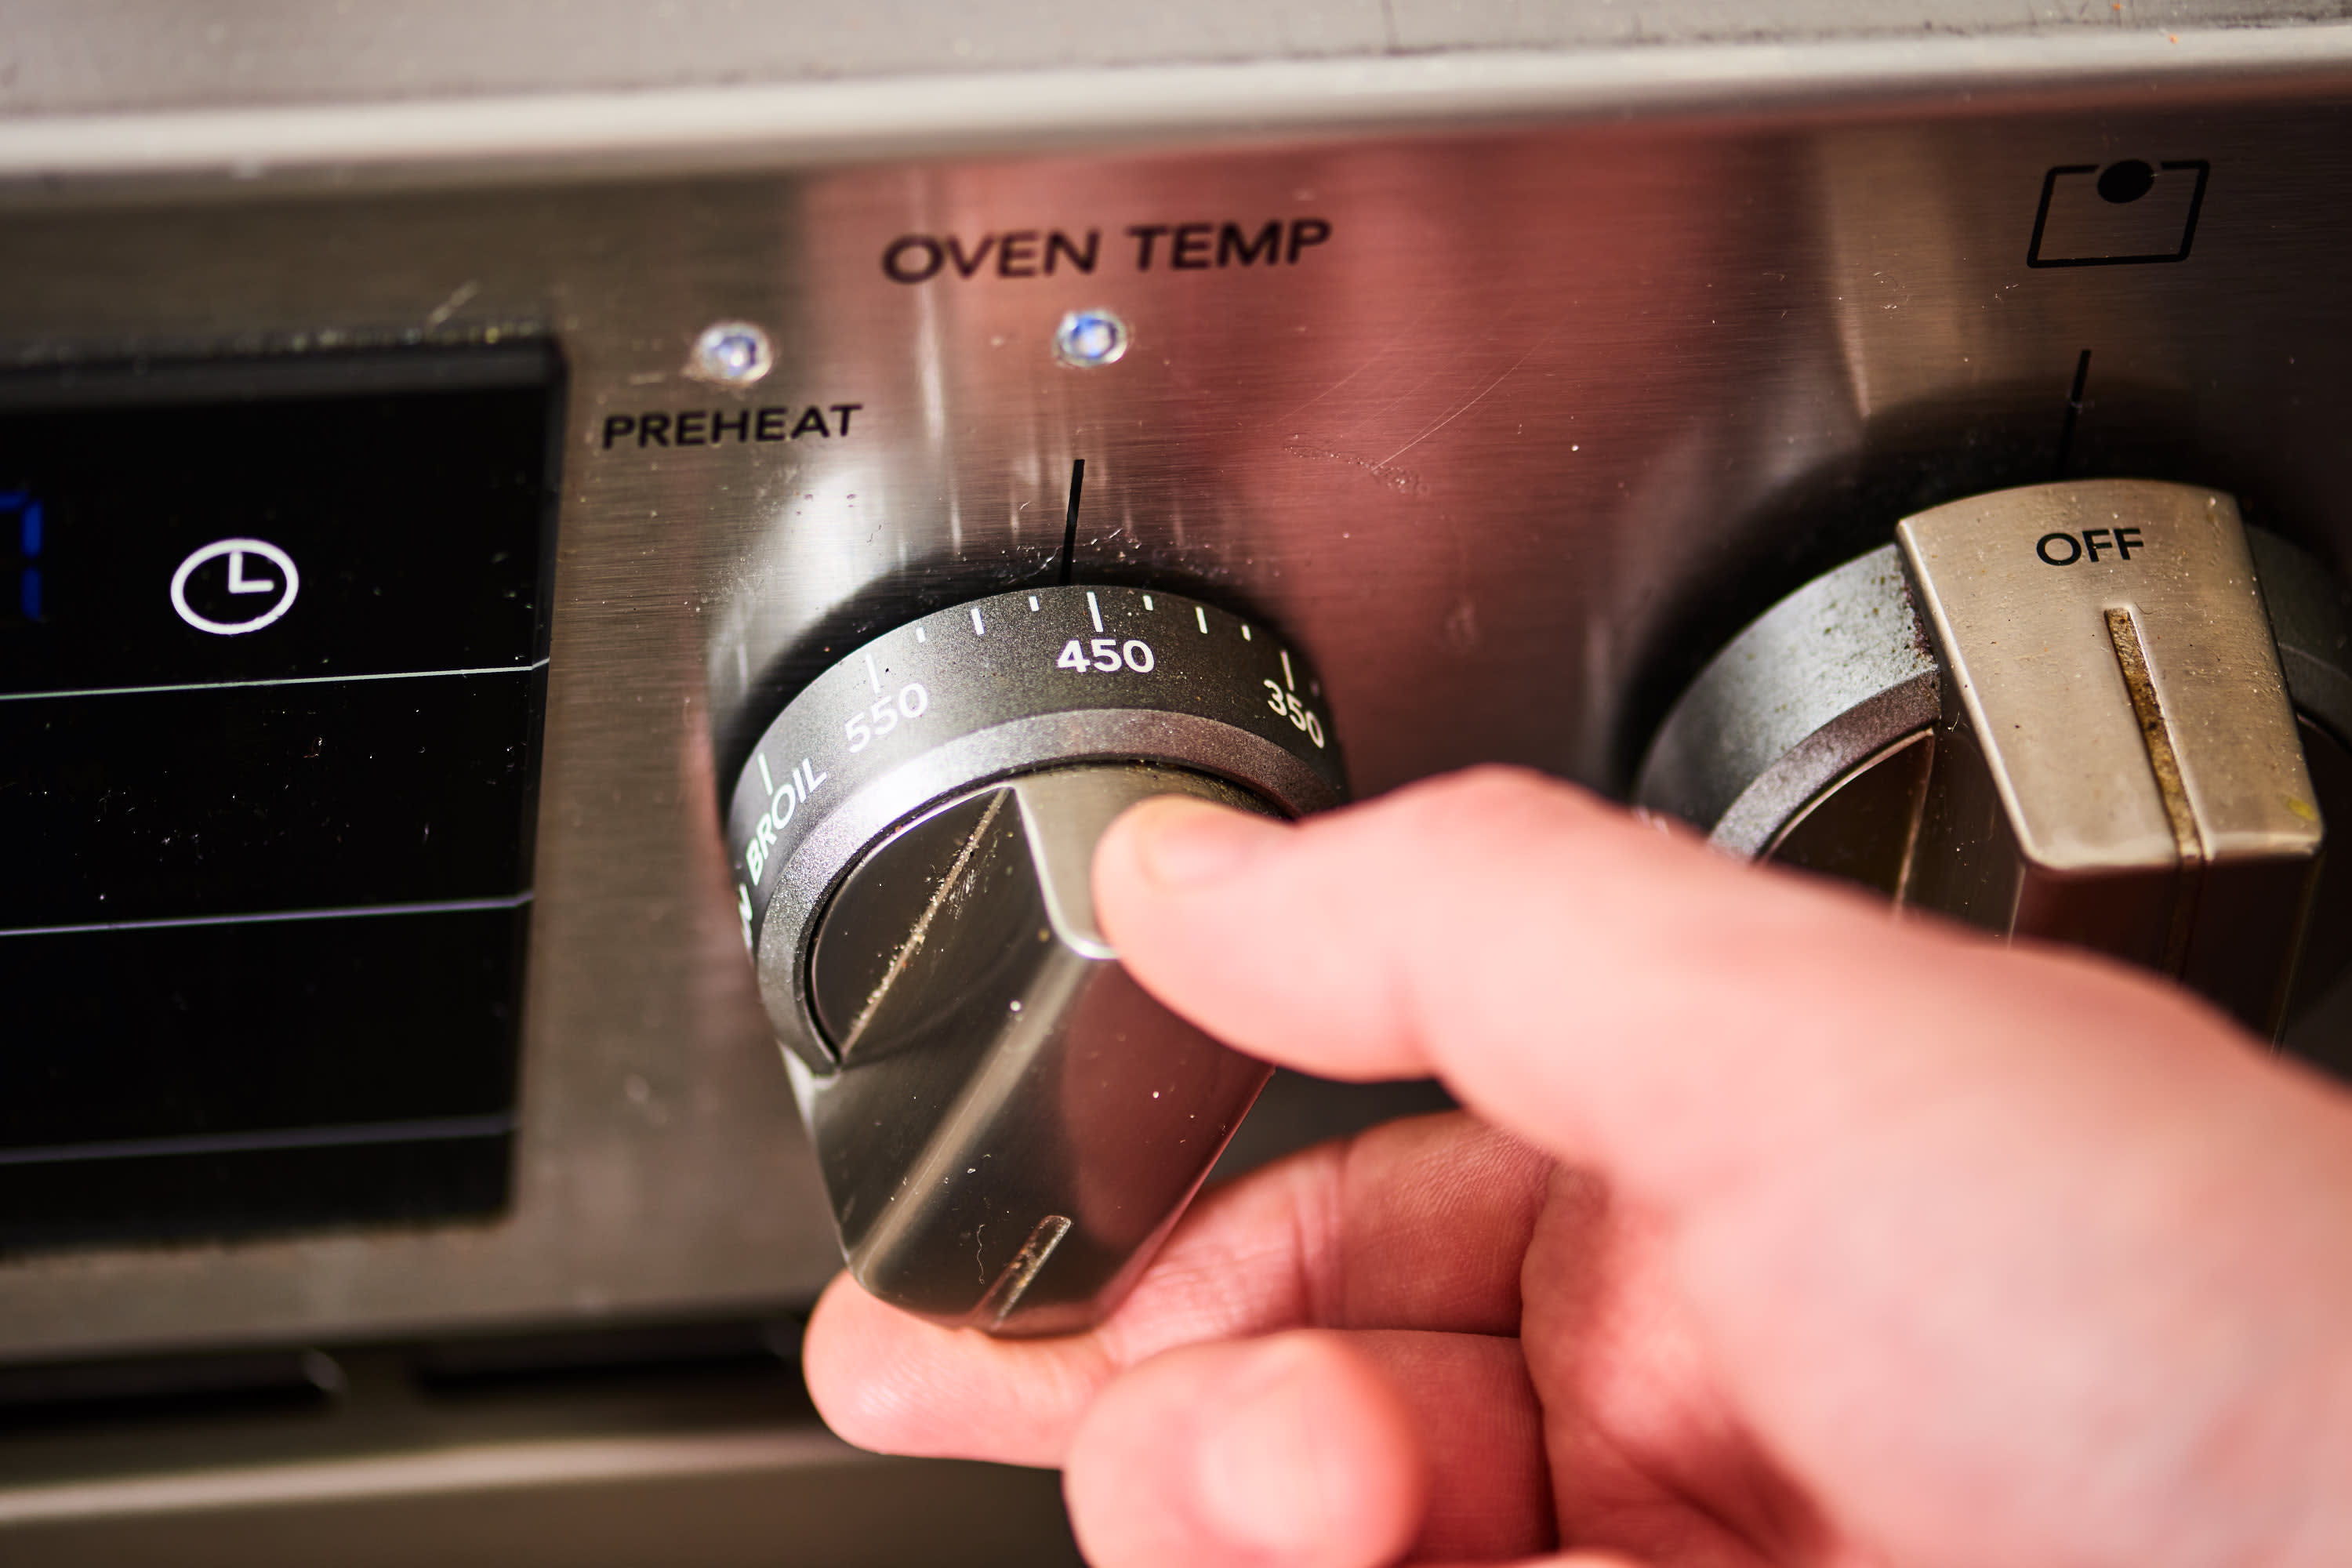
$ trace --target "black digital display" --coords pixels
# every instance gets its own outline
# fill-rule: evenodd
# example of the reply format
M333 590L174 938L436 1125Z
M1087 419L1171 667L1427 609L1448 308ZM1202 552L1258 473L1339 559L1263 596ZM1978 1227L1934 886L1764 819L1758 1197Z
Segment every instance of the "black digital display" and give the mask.
M0 780L22 780L38 759L44 787L1 795L13 866L0 884L0 931L176 918L192 912L242 913L442 900L518 891L529 886L530 734L536 717L538 679L521 674L219 687L0 701Z
M0 829L9 860L0 904L0 1247L478 1215L503 1205L509 1187L545 669L558 366L544 347L523 345L123 368L0 381Z

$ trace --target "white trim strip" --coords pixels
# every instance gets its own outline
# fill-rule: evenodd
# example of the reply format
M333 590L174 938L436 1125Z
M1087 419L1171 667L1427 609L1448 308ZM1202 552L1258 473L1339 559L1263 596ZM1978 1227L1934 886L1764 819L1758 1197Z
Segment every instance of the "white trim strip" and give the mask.
M534 893L528 891L516 895L479 899L152 919L5 929L0 929L0 937L47 936L141 930L473 911L519 908L533 900Z
M166 1157L408 1142L481 1139L507 1135L517 1130L518 1121L512 1111L410 1121L165 1137L0 1149L0 1168L69 1162Z
M503 666L430 670L402 671L69 689L48 691L0 692L0 701L18 701L51 699L164 693L245 688L330 684L365 681L527 673L546 668L551 661L544 658L526 666Z

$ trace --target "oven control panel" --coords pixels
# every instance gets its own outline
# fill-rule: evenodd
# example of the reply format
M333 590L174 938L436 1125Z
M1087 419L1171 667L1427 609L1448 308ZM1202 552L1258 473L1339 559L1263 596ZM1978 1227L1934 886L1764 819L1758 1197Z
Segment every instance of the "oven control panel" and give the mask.
M2352 1036L2325 846L2352 705L2337 629L2352 554L2352 297L2342 288L2352 45L2327 26L2127 36L1869 42L1685 53L1288 62L1278 105L1250 66L1122 74L1111 98L1041 100L1023 75L617 100L291 107L0 127L0 1362L803 1309L843 1264L935 1317L1019 1333L1097 1312L1208 1166L1261 1076L1142 1000L1094 927L1078 867L1125 803L1171 791L1290 816L1482 761L1515 763L1685 811L1722 839L2016 931L2081 919L2313 1056ZM2129 844L2093 843L2056 747L2013 748L1994 732L2021 702L2129 778ZM1274 1079L1235 1136L1236 1159L1344 1126L1339 1089ZM1999 652L2030 621L2098 685L2032 690ZM1159 1046L1117 1083L1078 1075L1096 1015ZM2073 902L2088 864L2128 896ZM2259 930L2265 964L2216 946Z

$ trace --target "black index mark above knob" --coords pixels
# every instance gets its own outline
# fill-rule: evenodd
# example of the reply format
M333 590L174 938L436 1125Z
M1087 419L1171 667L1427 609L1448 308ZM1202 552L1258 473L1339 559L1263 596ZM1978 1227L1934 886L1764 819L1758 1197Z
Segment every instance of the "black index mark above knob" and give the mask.
M2080 352L2068 396L2052 475L2053 479L2064 478L2079 421L2084 409L2093 351L2085 347Z
M1082 457L1073 461L1066 513L1066 529L1059 566L1058 584L1067 587L1073 581L1077 524L1082 497L1085 460Z

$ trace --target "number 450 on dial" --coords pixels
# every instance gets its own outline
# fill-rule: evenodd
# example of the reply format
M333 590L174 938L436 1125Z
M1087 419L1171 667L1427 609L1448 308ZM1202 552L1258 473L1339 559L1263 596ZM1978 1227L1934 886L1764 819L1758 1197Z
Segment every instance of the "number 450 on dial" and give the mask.
M1139 639L1129 639L1122 647L1116 638L1098 637L1083 646L1080 639L1070 638L1055 659L1055 667L1080 672L1094 671L1110 674L1125 668L1139 674L1151 674L1157 661L1151 647Z

